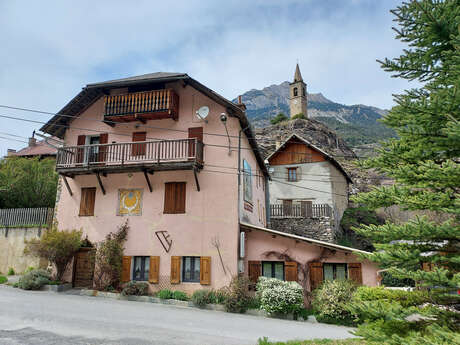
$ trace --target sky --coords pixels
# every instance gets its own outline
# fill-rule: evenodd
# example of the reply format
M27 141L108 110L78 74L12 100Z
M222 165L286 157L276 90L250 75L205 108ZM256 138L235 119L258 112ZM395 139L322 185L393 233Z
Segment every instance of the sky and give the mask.
M0 105L5 105L57 112L87 84L91 83L158 71L173 72L184 72L230 100L251 89L258 89L292 79L296 62L300 65L303 78L310 93L320 92L332 101L345 104L364 104L389 109L394 104L392 95L410 87L405 81L395 79L381 69L375 59L399 57L404 46L394 38L392 16L388 11L396 7L401 1L349 0L251 0L123 1L111 0L49 1L45 0L28 2L0 0ZM0 117L0 156L6 155L7 148L19 149L26 144L15 140L25 141L40 125ZM15 111L0 107L0 115L20 117L40 121L47 121L51 115Z

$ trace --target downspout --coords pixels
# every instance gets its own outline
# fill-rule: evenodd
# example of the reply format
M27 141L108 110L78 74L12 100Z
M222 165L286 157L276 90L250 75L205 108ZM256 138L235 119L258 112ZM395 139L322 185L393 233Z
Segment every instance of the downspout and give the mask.
M243 128L239 131L238 142L238 221L240 224L241 218L240 220L241 210L241 135L243 131L244 131L251 126L249 124L247 127Z
M265 181L265 196L266 212L265 217L266 215L266 220L267 228L271 228L271 226L270 221L271 223L270 214L270 203L269 186L269 182L270 176L268 176L264 179Z

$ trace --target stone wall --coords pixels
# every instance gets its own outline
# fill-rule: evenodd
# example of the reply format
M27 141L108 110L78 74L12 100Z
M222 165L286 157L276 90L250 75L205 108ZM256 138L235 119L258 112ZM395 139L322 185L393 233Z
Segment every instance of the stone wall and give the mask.
M16 273L23 273L29 266L38 267L46 267L47 263L45 262L40 262L40 259L33 257L24 255L25 240L36 239L40 237L43 229L37 228L0 228L0 272L4 274L8 272L9 268L13 268Z
M333 218L327 217L323 217L319 218L270 218L270 228L275 230L310 238L327 242L334 243L339 236L338 231L335 230Z

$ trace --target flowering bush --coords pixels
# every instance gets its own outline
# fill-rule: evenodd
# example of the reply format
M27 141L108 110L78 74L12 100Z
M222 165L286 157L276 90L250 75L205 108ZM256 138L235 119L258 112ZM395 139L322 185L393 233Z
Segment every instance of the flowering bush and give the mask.
M287 282L271 278L260 277L256 287L258 296L260 297L261 308L270 314L277 313L281 314L296 313L300 311L303 307L303 289L297 282Z
M312 303L313 309L317 311L319 317L328 319L343 320L349 319L351 316L346 307L346 303L350 302L357 286L351 281L347 280L334 280L332 281L325 281L319 288L314 291L313 299Z

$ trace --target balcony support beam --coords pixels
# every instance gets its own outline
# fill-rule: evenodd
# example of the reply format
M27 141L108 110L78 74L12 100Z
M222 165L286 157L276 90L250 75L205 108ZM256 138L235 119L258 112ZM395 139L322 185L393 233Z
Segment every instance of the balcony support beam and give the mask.
M61 174L61 176L63 179L65 185L71 197L72 195L73 197L73 193L71 189L69 184L68 183L66 176Z
M96 172L96 176L100 187L104 196L106 193L105 189L102 183L101 176L100 178L100 173L98 172Z
M196 182L196 186L198 193L200 190L200 186L197 174L198 173L198 169L196 167L193 169L195 181Z
M151 174L152 175L153 175L153 171L149 171L145 170L143 171L148 187L149 187L149 191L152 192L153 190L147 173Z

